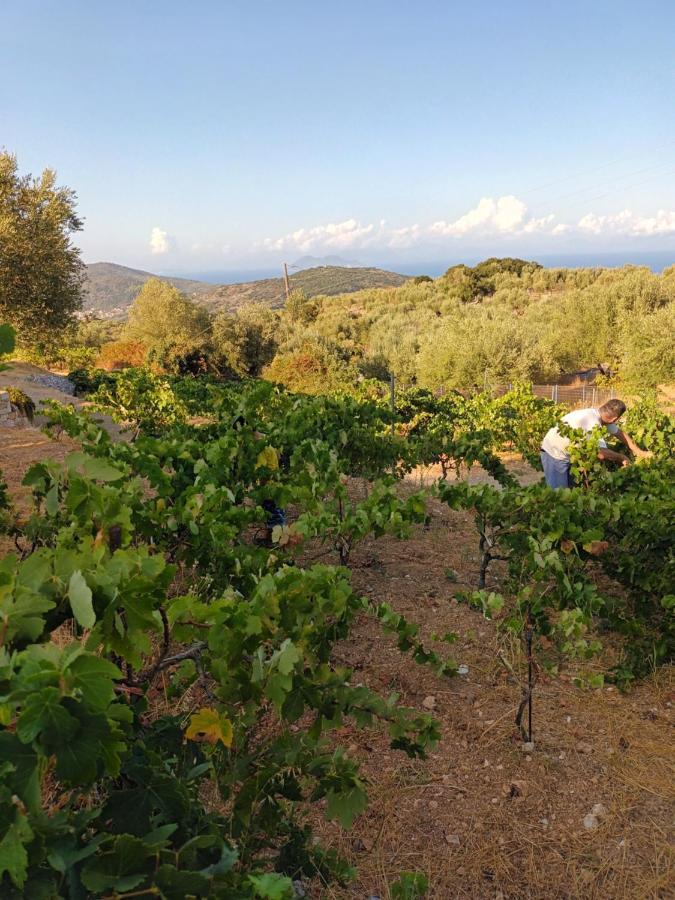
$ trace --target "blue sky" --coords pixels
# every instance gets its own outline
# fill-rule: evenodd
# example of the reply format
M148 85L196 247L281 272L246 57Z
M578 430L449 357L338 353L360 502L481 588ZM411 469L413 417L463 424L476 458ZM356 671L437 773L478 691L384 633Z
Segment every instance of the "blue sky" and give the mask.
M366 262L456 258L484 253L497 255L607 251L675 250L675 4L670 0L569 0L565 3L417 1L269 2L94 0L24 0L4 5L0 35L0 146L17 154L20 170L36 173L48 165L77 192L86 230L77 238L87 262L105 259L158 271L198 271L270 265L305 254L334 254Z

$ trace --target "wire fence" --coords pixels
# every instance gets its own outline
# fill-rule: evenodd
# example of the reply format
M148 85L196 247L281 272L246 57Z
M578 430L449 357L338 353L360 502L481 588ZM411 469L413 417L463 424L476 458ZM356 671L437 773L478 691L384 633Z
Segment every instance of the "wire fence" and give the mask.
M610 389L598 388L591 384L583 384L574 386L557 384L545 384L543 385L532 385L533 392L536 396L552 400L552 401L571 408L582 407L598 407L616 395ZM513 384L494 385L488 389L495 397L501 396L513 388ZM447 389L442 387L435 391L436 396L441 396L447 393Z
M533 392L536 396L548 399L565 406L573 407L598 407L616 395L612 390L585 384L575 386L555 384L548 384L544 385L532 385ZM500 396L506 393L512 388L512 384L496 386L493 390L494 396Z

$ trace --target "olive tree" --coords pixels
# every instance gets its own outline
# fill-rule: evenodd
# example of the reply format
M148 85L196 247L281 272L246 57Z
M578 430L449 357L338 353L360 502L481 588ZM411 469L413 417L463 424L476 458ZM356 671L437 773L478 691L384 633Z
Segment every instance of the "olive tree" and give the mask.
M79 250L72 242L72 235L82 229L82 221L76 213L76 195L70 188L57 186L56 172L47 168L39 177L19 174L16 157L6 152L0 152L0 320L10 323L16 330L21 342L27 344L47 344L59 341L64 330L73 325L75 314L82 308L84 267Z

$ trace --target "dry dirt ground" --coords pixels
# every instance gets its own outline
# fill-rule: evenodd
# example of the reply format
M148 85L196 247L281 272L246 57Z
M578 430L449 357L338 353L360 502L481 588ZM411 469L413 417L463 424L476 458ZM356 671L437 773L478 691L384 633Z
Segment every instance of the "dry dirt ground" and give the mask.
M308 885L308 897L333 900L389 898L388 885L406 869L427 873L433 900L469 900L656 898L674 897L673 836L674 771L672 670L662 670L625 696L610 688L582 692L566 677L539 681L534 704L534 750L524 753L513 720L521 693L517 681L497 659L500 650L519 676L524 664L518 647L504 642L492 624L453 598L458 589L476 586L477 542L470 514L454 512L432 500L430 526L417 528L410 540L366 540L352 555L353 578L356 589L389 603L419 625L426 644L468 666L468 675L440 679L402 655L372 620L362 619L349 639L336 648L335 660L354 669L354 679L386 693L397 692L403 703L421 710L431 708L441 725L442 741L426 760L414 761L389 749L385 732L342 727L335 737L360 764L369 786L370 805L348 833L312 813L313 824L324 842L338 849L358 868L358 879L345 888ZM55 444L34 428L0 429L0 466L14 496L21 502L20 480L27 466L36 459L61 459L73 446L67 439ZM587 831L582 821L596 803L605 807L597 828ZM537 478L525 465L511 460L509 465L525 481ZM459 637L452 646L440 643L431 636L452 631ZM428 471L410 477L409 489L434 476ZM498 589L498 571L488 586ZM472 481L486 477L474 469Z
M414 761L389 750L385 733L343 728L339 740L361 764L370 784L370 806L348 834L317 819L314 824L325 841L345 854L360 869L357 882L344 889L327 889L322 896L333 898L389 897L387 887L401 871L414 870L428 874L432 898L510 898L662 898L675 896L672 849L675 790L672 718L674 695L671 671L663 670L625 696L610 687L596 691L581 691L566 677L539 680L534 703L534 751L525 753L514 723L521 687L498 660L500 650L519 676L524 671L520 647L505 642L490 622L453 598L458 589L475 588L478 560L472 517L431 501L431 525L404 542L388 539L367 541L353 554L354 587L389 603L420 627L425 644L469 667L468 676L441 679L402 656L374 623L364 620L337 652L338 661L354 668L355 678L385 693L396 691L404 704L420 709L429 706L441 723L442 741L426 760ZM606 810L595 830L587 831L582 821L597 803ZM451 647L434 641L432 635L455 631L459 638ZM537 477L520 464L523 481ZM495 577L487 588L500 588Z

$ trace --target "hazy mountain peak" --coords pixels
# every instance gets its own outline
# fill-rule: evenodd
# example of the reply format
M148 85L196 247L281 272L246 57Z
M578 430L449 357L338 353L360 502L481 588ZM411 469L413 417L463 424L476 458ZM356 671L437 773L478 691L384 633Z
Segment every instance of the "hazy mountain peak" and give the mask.
M327 266L344 267L350 268L355 267L360 267L361 263L354 261L350 261L335 255L331 255L320 257L309 255L305 255L291 264L293 269L304 269Z

